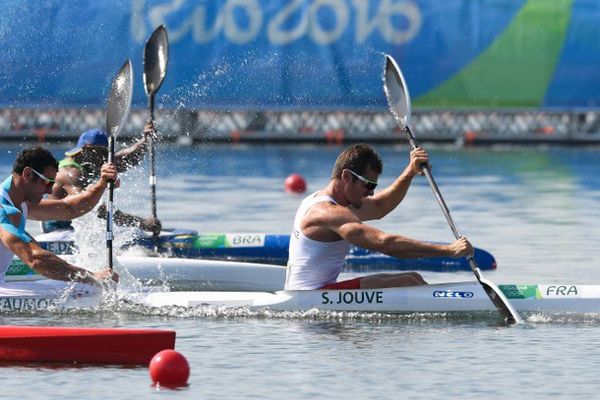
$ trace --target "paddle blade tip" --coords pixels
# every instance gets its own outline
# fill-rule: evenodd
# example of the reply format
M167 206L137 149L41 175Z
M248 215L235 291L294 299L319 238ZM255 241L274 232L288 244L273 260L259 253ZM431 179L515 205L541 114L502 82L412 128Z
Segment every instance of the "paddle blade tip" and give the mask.
M111 85L111 89L107 104L107 115L106 126L109 136L116 136L125 124L131 106L133 87L133 67L130 59L127 59L113 80Z
M169 44L167 31L165 25L159 25L154 31L146 43L144 50L144 55L143 60L144 68L143 77L144 87L147 95L151 95L158 91L166 75L168 59Z
M405 129L409 124L411 113L411 109L410 96L401 71L398 65L392 56L388 54L384 54L386 59L383 78L384 86L384 92L391 112L401 129Z

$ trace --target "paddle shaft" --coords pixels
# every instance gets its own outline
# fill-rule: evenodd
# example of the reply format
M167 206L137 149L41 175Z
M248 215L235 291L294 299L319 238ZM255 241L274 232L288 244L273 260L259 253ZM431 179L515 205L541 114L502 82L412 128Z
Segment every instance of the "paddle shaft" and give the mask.
M427 164L423 164L421 167L427 180L446 219L456 239L460 239L461 235L456 226L444 199ZM471 268L479 281L481 277L481 273L476 262L472 256L466 256L467 259ZM413 134L409 126L406 126L406 135L411 146L414 150L419 147Z
M151 214L153 218L157 219L156 194L156 181L155 152L154 141L153 137L149 137L149 150L150 172L150 176L149 180L151 191ZM155 97L153 92L148 95L148 100L150 116L152 122L154 123L154 113Z
M156 176L155 153L154 139L152 135L148 137L149 143L149 152L150 174L149 181L151 193L151 212L152 218L157 219L156 192L156 183L157 181ZM148 96L149 111L151 120L154 126L154 113L155 99L154 92L150 92ZM159 232L152 232L153 252L158 253L159 245Z
M108 268L112 271L113 269L113 206L114 184L114 181L109 181L108 186L109 191L108 192L107 217L106 240ZM111 133L108 140L109 149L108 156L108 162L113 164L114 156L114 138Z
M490 298L509 324L514 324L522 321L521 317L512 307L504 295L490 282L484 279L476 262L472 254L466 257L470 267L478 280ZM461 236L450 214L450 212L427 164L421 166L440 207L456 239L459 239ZM411 146L414 150L419 147L417 142L408 124L404 131Z

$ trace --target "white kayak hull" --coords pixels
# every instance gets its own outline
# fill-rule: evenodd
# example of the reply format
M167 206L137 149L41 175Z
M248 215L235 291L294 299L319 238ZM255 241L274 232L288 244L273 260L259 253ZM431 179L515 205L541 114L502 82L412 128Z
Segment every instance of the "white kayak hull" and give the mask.
M9 313L29 313L41 311L89 308L97 307L104 299L102 290L89 285L68 283L64 282L45 279L32 282L6 282L0 284L0 312Z
M282 289L284 285L286 272L285 267L273 265L226 261L186 259L146 257L118 257L118 262L132 275L143 282L154 282L158 280L167 283L171 288L179 290L242 291L273 291Z
M119 293L116 301L149 307L246 307L253 310L298 311L316 309L334 311L401 313L429 313L497 311L477 281L433 284L416 287L360 290L327 290L263 292L204 292L200 291L174 292ZM539 284L535 285L498 285L515 309L521 312L577 313L600 313L600 285ZM57 282L40 281L7 283L0 286L0 312L25 312L75 308L87 308L101 306L104 300L101 294L82 290L70 290L63 292L53 286Z
M170 306L190 307L205 306L245 307L286 311L317 309L335 311L380 312L388 313L496 311L495 307L478 282L458 282L434 284L416 287L362 290L279 291L274 293L214 292L177 292L148 294L144 300L146 305L155 307ZM570 285L499 285L515 309L519 311L593 313L600 313L600 285Z
M125 270L135 278L146 284L159 285L165 283L173 290L245 291L272 291L281 290L284 285L286 271L285 267L274 265L226 261L175 258L151 257L119 256L117 260L117 271ZM26 268L25 272L14 274L9 273L6 277L7 282L13 282L39 280L44 278ZM59 256L70 262L76 263L74 256ZM22 271L22 262L16 258L13 263L21 263L20 270Z

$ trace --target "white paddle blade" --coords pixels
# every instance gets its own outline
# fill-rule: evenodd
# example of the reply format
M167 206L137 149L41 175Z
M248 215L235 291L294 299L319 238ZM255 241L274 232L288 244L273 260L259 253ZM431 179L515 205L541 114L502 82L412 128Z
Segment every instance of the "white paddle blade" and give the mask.
M144 50L144 69L143 78L146 94L150 95L158 91L166 75L168 59L168 48L169 46L167 32L165 27L161 24L153 33L146 43Z
M128 58L118 73L112 81L111 90L107 105L107 116L106 123L107 131L110 136L116 137L125 124L129 113L132 99L133 85L133 72L131 62Z
M399 126L401 129L405 129L410 123L411 111L411 104L408 89L401 71L398 65L391 55L386 55L386 62L384 76L384 90L390 110Z

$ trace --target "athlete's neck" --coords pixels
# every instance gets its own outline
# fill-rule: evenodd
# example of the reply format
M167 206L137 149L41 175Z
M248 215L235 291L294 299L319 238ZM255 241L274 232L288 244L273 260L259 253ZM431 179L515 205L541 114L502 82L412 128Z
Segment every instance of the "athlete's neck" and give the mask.
M13 203L13 205L19 209L21 209L20 205L25 199L25 194L23 185L25 184L22 176L12 172L12 180L9 191L8 190L8 195Z
M319 192L320 195L327 195L331 197L340 205L344 207L348 206L349 203L344 193L344 187L343 183L340 179L334 178L329 183L326 187Z

